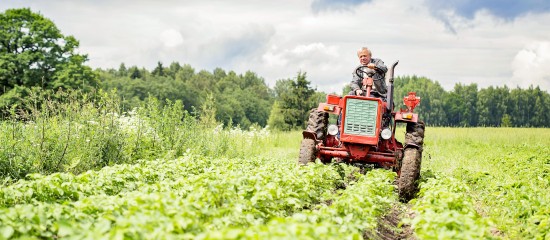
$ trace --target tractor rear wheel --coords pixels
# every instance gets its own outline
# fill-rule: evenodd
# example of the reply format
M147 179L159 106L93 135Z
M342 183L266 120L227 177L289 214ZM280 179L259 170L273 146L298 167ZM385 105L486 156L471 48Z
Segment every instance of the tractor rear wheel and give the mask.
M320 111L315 108L310 111L310 114L308 119L306 131L313 132L317 140L324 141L326 137L329 116L327 112ZM316 144L315 140L311 139L303 139L301 145L300 149L299 164L305 165L310 162L315 162L317 154L316 149ZM327 162L327 159L322 158L322 163L327 163ZM329 158L328 162L330 162Z
M299 157L299 164L304 165L306 165L311 162L315 162L316 157L316 153L315 142L313 139L303 139L301 143Z
M405 138L405 146L400 175L398 182L399 196L402 201L406 202L412 199L418 191L418 181L420 177L421 162L422 158L423 144L425 126L423 122L416 123L408 123Z
M310 112L309 118L308 119L306 131L314 132L316 135L317 140L325 140L327 132L329 114L327 112L316 110L318 109L314 108Z

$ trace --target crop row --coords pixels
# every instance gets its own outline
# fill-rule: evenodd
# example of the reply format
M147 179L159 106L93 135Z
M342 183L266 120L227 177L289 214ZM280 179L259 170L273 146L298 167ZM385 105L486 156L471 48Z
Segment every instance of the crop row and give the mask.
M198 236L198 239L271 239L275 238L284 239L362 239L366 236L376 236L379 218L386 214L397 200L393 183L395 177L394 173L382 170L369 171L366 175L357 175L358 180L351 185L344 191L333 199L330 204L319 205L314 209L310 209L284 218L278 217L271 220L266 224L253 226L248 228L239 228L231 227L209 232Z
M38 174L32 174L28 176L32 180L21 180L4 188L0 189L0 204L4 207L9 207L18 204L28 203L36 201L43 202L55 202L74 201L86 196L97 195L114 195L128 191L132 191L159 181L171 183L178 178L199 174L207 170L212 160L204 158L197 160L189 156L185 156L175 160L164 160L142 161L136 164L123 164L110 167L106 167L98 171L88 171L79 175L74 175L71 173L56 173L46 176Z
M426 144L425 154L430 157L424 159L423 168L455 179L460 179L461 184L468 186L463 192L468 198L479 214L491 222L491 236L513 239L548 239L550 235L550 169L550 129L527 129L503 128L499 129L489 128L469 129L435 128Z
M421 189L418 198L412 201L412 209L415 213L415 217L404 221L411 224L416 236L422 239L430 239L434 238L445 239L482 239L491 237L490 228L490 222L479 214L475 208L475 201L468 194L469 188L459 180L442 176L429 179L425 182L421 184Z
M153 161L132 165L120 165L75 176L68 174L58 174L47 176L35 175L33 180L21 181L3 188L1 198L5 207L0 210L0 232L5 238L29 236L52 238L61 237L82 239L115 238L157 238L172 234L178 238L191 239L205 232L229 227L246 228L252 225L262 224L274 218L284 218L307 209L313 209L339 195L337 189L351 180L345 176L351 176L352 167L344 166L335 167L319 165L312 165L304 168L270 159L214 159L189 155L172 161Z

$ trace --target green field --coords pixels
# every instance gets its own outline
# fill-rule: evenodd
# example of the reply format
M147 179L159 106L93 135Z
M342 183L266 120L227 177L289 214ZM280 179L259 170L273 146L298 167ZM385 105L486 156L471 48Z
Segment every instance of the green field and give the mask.
M180 116L168 106L162 111L137 112L134 120L125 119L124 125L139 119L133 128L115 128L121 121L90 115L98 124L82 125L91 119L73 116L74 125L56 118L39 118L34 122L2 122L1 162L5 178L0 191L0 239L36 239L51 238L84 239L349 239L400 237L427 239L550 239L550 129L482 128L426 128L420 195L407 204L399 203L394 183L395 173L377 169L365 173L352 166L312 164L302 168L296 165L301 132L281 133L264 130L243 131L237 128L209 128L194 122L171 121ZM18 166L44 173L17 177ZM88 158L93 155L108 162L102 167ZM76 131L66 131L71 126L79 126L84 135ZM109 153L113 146L121 151L120 155ZM45 133L52 135L37 144ZM25 159L33 159L33 164L26 164ZM389 214L398 220L387 221ZM118 162L112 156L125 157Z
M427 135L423 166L424 177L427 181L426 184L433 187L439 195L429 199L418 199L413 208L426 214L425 219L416 219L412 221L419 225L427 223L445 226L449 229L456 227L482 232L488 237L511 239L550 239L550 157L550 129L484 128L432 128ZM437 228L419 231L432 236L441 236L442 232ZM448 233L454 236L465 233L449 231ZM447 202L446 198L456 198L454 202ZM439 184L449 186L449 188L435 186ZM459 208L452 212L446 211L455 207ZM430 190L424 184L424 191ZM446 204L447 208L438 209ZM476 216L469 219L465 216Z

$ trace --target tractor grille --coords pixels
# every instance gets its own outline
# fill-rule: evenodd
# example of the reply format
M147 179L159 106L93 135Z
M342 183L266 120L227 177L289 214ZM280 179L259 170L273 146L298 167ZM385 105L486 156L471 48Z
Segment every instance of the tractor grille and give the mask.
M377 121L377 112L378 102L374 101L355 99L347 99L346 106L346 110L344 132L346 134L350 134L366 136L375 136L376 125Z

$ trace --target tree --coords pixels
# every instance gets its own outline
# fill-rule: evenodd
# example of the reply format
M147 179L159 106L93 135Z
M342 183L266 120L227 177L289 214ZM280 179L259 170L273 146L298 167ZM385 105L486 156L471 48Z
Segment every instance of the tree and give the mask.
M152 75L155 76L165 76L165 71L162 63L160 61L157 63L157 67L152 71Z
M128 74L128 70L125 65L124 63L121 63L118 70L117 75L117 77L126 77Z
M294 82L292 91L293 95L290 99L290 106L291 108L289 112L291 117L289 119L295 118L293 124L295 126L304 128L306 125L309 111L314 105L310 99L314 94L316 90L310 87L310 83L306 77L306 73L299 72L297 76L296 81Z
M169 67L168 70L167 75L174 79L176 78L176 74L182 69L181 65L177 62L172 62Z
M346 84L342 89L342 96L344 96L348 94L350 91L351 93L352 88L351 90L351 86L350 84Z
M246 129L254 123L264 127L267 123L272 102L272 98L269 94L268 88L263 79L259 77L254 73L249 71L244 74L238 75L233 71L226 73L221 69L215 69L212 76L215 80L218 76L213 89L216 93L217 113L217 119L227 125L238 125Z
M292 79L280 79L282 80L277 80L275 85L273 89L273 97L280 99L287 95L291 95L293 86L292 87L293 81Z
M182 69L179 69L175 77L176 80L178 81L187 82L192 79L195 74L195 69L188 64L185 64L185 65L180 68Z
M512 126L511 122L510 117L508 114L504 114L501 120L500 128L501 127L510 127Z
M131 67L129 71L130 73L130 78L133 79L137 79L142 78L142 75L139 69L137 68L139 67L134 66L132 67Z
M395 109L404 108L403 97L407 96L409 92L415 92L421 98L421 102L415 110L415 111L419 113L421 120L430 125L441 126L449 125L447 115L449 111L445 104L448 102L448 94L437 81L433 81L425 77L420 77L412 75L414 76L404 76L396 77L394 83L394 99Z
M453 116L452 122L456 125L463 126L476 126L478 122L476 105L478 101L477 100L478 89L477 88L477 84L464 85L458 82L451 93L451 97L448 99L453 107L452 109L454 112L448 116Z
M268 124L271 129L275 129L279 130L288 131L292 129L292 126L286 123L283 113L280 107L279 101L275 101L272 107L271 112L269 118Z
M534 90L535 102L533 106L532 107L534 108L535 116L532 120L532 124L533 126L542 127L547 127L549 124L549 119L548 113L550 112L549 103L547 99L543 93L540 89L541 88L537 86Z
M54 76L54 80L49 84L49 88L54 89L79 89L85 92L89 92L97 88L98 82L96 73L89 67L83 65L86 60L84 56L76 55L70 57L67 63L59 67Z
M82 86L97 86L97 77L89 67L83 65L87 60L87 56L76 53L79 43L73 36L64 36L52 21L37 13L33 13L29 8L9 9L0 15L0 94L3 94L17 86L32 87L38 86L44 89L71 88L78 88Z
M273 118L278 117L277 114L282 114L284 118L285 123L276 125L273 127L282 126L289 126L289 128L304 128L307 122L308 114L311 108L315 106L316 102L312 98L315 94L316 90L310 87L310 82L307 80L306 73L299 72L295 80L285 80L277 82L275 93L278 95L277 100L280 104L279 108L272 108L269 122L277 122L278 120Z

